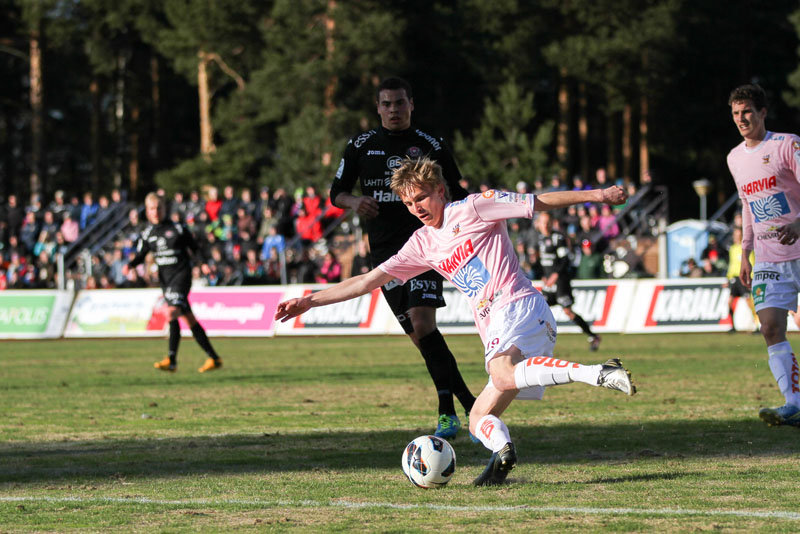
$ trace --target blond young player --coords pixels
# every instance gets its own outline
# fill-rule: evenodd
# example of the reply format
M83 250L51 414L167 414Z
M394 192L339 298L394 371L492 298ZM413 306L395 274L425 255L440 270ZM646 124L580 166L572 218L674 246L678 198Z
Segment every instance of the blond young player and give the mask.
M757 85L743 85L733 90L729 98L733 121L744 140L727 155L727 161L742 203L743 238L742 245L740 279L745 286L752 289L755 308L761 324L761 332L767 345L768 363L785 401L785 405L775 408L762 408L758 416L769 425L785 425L800 426L800 392L798 363L786 335L788 311L797 309L797 296L800 291L800 197L800 139L795 134L770 132L766 130L767 99L764 90ZM750 254L755 249L755 263L751 265Z
M470 415L470 430L492 454L483 473L473 481L478 486L502 484L516 463L516 452L507 427L499 417L514 399L542 399L545 387L576 382L618 390L630 395L636 392L628 372L616 358L599 365L584 365L553 358L557 324L544 298L524 275L507 232L507 218L533 217L534 210L549 210L584 202L622 203L627 198L624 190L616 186L601 190L552 192L539 195L512 193L489 190L452 203L438 164L426 158L407 160L392 174L391 188L424 226L415 231L399 252L368 273L349 279L321 292L279 303L275 319L285 321L303 313L312 307L326 305L360 296L395 279L402 281L434 268L469 298L477 328L485 348L485 365L490 380L476 400Z

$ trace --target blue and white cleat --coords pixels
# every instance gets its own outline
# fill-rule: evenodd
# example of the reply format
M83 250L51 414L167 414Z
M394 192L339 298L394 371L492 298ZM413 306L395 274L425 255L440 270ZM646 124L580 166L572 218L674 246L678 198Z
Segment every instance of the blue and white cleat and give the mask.
M461 423L457 415L453 415L441 414L439 417L437 427L434 436L445 439L455 437L461 427Z
M788 403L780 407L774 408L762 408L759 412L759 418L770 426L775 426L786 425L800 427L800 408Z

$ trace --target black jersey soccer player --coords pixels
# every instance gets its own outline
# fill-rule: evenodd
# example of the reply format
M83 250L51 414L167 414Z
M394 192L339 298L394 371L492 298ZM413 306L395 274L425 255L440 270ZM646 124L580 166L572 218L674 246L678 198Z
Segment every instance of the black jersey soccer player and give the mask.
M188 297L191 285L192 253L197 250L197 245L190 231L181 223L173 222L165 218L165 207L161 198L153 192L145 197L146 217L149 223L139 237L136 248L136 255L124 269L126 275L129 269L142 263L146 255L152 251L158 270L159 282L168 308L169 326L168 356L153 365L158 370L175 372L177 364L176 359L181 335L178 317L182 315L188 324L195 339L208 356L205 363L197 370L202 373L221 368L222 361L211 345L204 329L196 319L189 304Z
M580 327L583 332L589 336L590 351L596 351L599 347L601 338L592 331L588 323L572 309L574 302L572 291L568 239L560 232L553 229L552 220L548 212L539 213L536 223L540 234L538 242L540 261L543 271L543 285L542 292L549 306L560 305L567 316Z
M414 106L411 84L400 78L392 77L381 81L376 92L376 107L382 123L379 127L360 134L349 141L332 185L329 196L337 207L352 209L365 220L373 266L378 265L396 253L421 224L417 218L410 214L398 196L392 192L390 185L392 172L408 157L428 156L439 164L454 200L464 199L468 193L459 184L461 176L453 157L442 139L412 125L411 116ZM443 278L434 271L429 271L401 285L391 283L381 288L386 300L404 331L420 351L437 390L439 405L439 418L435 435L447 438L456 435L461 425L455 411L453 396L457 397L468 415L475 399L461 376L454 358L436 324L436 309L445 305L442 288ZM352 193L357 182L360 187L360 197Z

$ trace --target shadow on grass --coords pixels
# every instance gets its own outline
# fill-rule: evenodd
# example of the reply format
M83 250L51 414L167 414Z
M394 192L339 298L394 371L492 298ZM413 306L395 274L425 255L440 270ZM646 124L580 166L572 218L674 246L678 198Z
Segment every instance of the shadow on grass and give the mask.
M359 432L344 431L210 436L156 439L132 439L71 442L31 442L19 444L0 444L0 483L77 483L106 478L142 477L165 477L220 473L298 472L322 470L379 469L398 467L400 454L406 442L427 431L421 428ZM512 427L511 432L517 446L520 463L553 464L576 463L628 463L650 459L715 458L746 456L769 456L795 453L800 447L798 429L787 427L769 428L758 421L689 421L589 426L584 424ZM473 444L463 431L452 443L457 452L460 465L483 465L489 453L481 445ZM595 481L599 483L619 483L633 480L624 477ZM655 474L642 476L666 477L674 475Z

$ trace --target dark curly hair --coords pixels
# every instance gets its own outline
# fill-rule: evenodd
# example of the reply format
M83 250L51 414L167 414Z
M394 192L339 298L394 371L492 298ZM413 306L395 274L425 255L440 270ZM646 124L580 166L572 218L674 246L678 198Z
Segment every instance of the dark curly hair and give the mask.
M740 102L750 100L758 111L767 107L767 97L763 88L756 84L745 84L734 89L729 96L728 104L730 105L736 102Z

